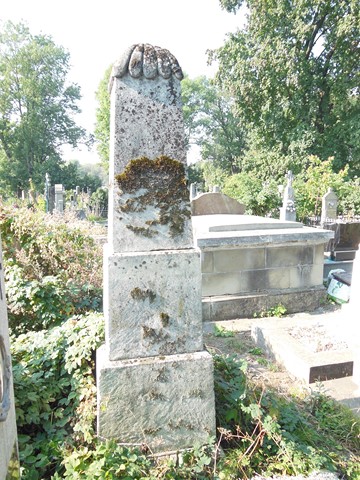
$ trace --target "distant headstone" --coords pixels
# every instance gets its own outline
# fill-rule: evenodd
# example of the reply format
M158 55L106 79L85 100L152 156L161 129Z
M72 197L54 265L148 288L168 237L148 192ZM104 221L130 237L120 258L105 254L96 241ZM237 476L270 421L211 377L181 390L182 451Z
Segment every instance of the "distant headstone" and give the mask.
M64 192L63 185L61 184L55 184L55 210L60 213L63 213L64 209Z
M114 66L111 79L111 107L112 113L109 205L109 242L104 255L104 306L106 330L106 345L97 352L98 432L100 437L112 438L121 443L148 445L152 452L176 451L207 440L215 431L215 420L212 358L203 348L202 329L201 276L199 252L193 248L189 196L185 174L186 152L180 93L181 70L175 57L166 50L148 45L133 45Z
M283 205L280 209L280 220L285 221L296 221L296 214L295 199L294 190L292 186L293 179L294 177L292 171L289 170L286 176L287 180L287 184L284 190Z
M235 214L240 215L244 214L245 210L245 206L234 199L224 194L220 193L205 193L198 196L192 200L191 205L192 216L204 215L225 214Z
M8 330L7 307L6 305L5 292L1 245L0 239L0 479L15 479L20 478L16 427L14 398L9 339Z
M190 188L190 201L191 201L196 197L197 193L196 183L191 183Z
M337 218L337 214L338 198L336 194L331 187L329 188L326 194L322 198L321 225L328 221L334 220Z

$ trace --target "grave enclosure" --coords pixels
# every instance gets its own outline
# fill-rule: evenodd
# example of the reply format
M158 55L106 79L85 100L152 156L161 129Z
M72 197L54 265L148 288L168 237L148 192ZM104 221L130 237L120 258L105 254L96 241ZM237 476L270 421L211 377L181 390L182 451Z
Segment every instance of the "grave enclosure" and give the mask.
M238 205L235 209L231 203L218 193L200 195L192 201L195 244L201 249L203 321L226 320L241 318L251 318L255 313L269 310L280 303L284 305L289 313L316 309L325 298L326 291L323 285L324 255L324 246L333 236L333 232L321 229L305 227L300 223L286 219L281 220L238 214L242 206Z
M111 78L111 147L108 243L104 252L104 308L106 327L106 343L97 353L98 419L98 433L101 437L112 438L121 443L135 445L146 444L153 453L171 452L205 442L215 433L215 418L212 357L203 349L201 305L201 277L199 253L193 246L189 197L185 175L186 156L180 92L181 68L173 55L165 49L139 44L129 48L114 66Z

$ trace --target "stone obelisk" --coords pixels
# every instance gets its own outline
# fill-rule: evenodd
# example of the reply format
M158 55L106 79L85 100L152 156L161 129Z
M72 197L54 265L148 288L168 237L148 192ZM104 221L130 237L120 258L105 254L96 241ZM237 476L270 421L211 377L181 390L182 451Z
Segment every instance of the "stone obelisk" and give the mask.
M186 156L181 99L181 87L182 71L176 59L169 51L146 44L138 44L129 48L114 66L110 82L111 96L111 141L108 242L104 254L104 307L106 326L106 344L98 351L97 364L98 406L98 433L100 437L112 438L121 443L135 445L146 444L152 452L166 452L179 450L207 440L215 431L215 418L212 358L203 348L201 301L201 277L199 253L193 246L189 197L185 174Z

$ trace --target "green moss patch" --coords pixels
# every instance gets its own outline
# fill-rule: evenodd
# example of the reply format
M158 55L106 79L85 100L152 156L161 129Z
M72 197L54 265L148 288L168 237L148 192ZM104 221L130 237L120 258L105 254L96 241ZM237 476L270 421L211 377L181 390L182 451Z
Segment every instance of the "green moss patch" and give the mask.
M186 182L185 169L183 163L165 156L161 156L153 160L143 157L130 161L123 173L114 177L120 189L119 208L121 212L129 215L144 212L150 207L156 210L156 218L145 220L143 226L126 225L127 228L136 234L150 238L155 236L159 233L157 227L161 225L168 225L171 238L183 234L186 222L191 216L189 201L189 195Z

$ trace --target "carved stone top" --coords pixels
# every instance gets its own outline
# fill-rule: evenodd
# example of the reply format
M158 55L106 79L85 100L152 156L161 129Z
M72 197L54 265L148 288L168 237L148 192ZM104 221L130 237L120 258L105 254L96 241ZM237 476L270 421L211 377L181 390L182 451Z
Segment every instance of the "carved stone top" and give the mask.
M160 76L168 80L173 74L178 81L183 79L183 72L175 56L165 49L147 44L135 44L128 48L118 60L114 64L111 77L121 78L127 73L134 78L139 78L143 76L147 79L153 79Z

